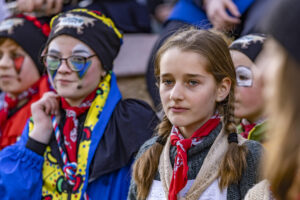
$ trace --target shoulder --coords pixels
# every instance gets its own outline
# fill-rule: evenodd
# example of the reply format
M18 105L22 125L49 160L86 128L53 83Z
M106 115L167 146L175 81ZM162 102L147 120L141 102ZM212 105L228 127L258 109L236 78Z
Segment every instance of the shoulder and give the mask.
M264 150L263 146L258 142L253 140L248 140L246 141L245 141L244 145L246 146L248 151L248 156L249 154L251 155L255 157L256 157L260 158Z
M140 116L155 116L156 118L156 115L154 111L150 106L149 104L141 100L133 99L124 99L126 100L121 100L117 105L114 112L120 114L129 114L127 115L134 114Z
M117 120L118 124L122 123L131 124L135 124L135 128L143 128L141 129L149 128L152 130L155 128L158 123L158 118L152 108L145 102L140 100L132 99L128 99L124 100L121 100L117 105L113 113L113 118Z
M257 184L252 188L248 191L245 197L245 200L267 200L272 199L270 189L269 191L270 186L267 180L263 180Z
M264 148L263 147L259 142L252 140L246 140L244 144L246 146L247 150L247 158L246 156L248 168L250 168L252 170L258 170L259 165L264 152Z
M155 136L151 138L146 141L140 148L136 157L136 159L137 159L150 148L155 144L158 137L159 136Z

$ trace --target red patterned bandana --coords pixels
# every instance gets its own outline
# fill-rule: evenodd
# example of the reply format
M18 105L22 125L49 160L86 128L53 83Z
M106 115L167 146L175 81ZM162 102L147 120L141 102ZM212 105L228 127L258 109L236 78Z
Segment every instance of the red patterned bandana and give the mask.
M257 125L255 123L249 124L247 124L241 123L242 129L243 127L243 132L241 134L244 138L248 139L249 132Z
M192 134L191 138L185 139L182 135L177 127L173 126L170 137L171 141L171 145L176 146L177 148L177 153L175 159L173 170L173 173L168 196L169 200L177 200L177 195L185 186L187 182L188 165L187 164L187 152L191 147L200 143L202 138L210 134L210 132L216 128L220 121L220 116L214 116L210 119L202 126L196 131Z
M77 152L77 135L78 121L77 117L82 114L90 108L91 104L94 99L96 95L96 89L95 91L90 94L90 95L86 97L82 104L78 107L73 107L69 105L67 101L63 98L61 98L61 101L62 107L66 112L66 120L63 128L64 142L66 149L68 157L69 162L77 162L77 156L76 158Z
M32 86L25 91L20 94L15 98L11 98L7 93L5 96L4 101L4 105L2 109L0 111L0 137L3 130L8 119L9 113L11 111L14 109L17 109L18 107L22 107L24 104L18 106L19 101L28 100L24 102L28 102L32 96L38 92L38 88L40 81L39 81Z

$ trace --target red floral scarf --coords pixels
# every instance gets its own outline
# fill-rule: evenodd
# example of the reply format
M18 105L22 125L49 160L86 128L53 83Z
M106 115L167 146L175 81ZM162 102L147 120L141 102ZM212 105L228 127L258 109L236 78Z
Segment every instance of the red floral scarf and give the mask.
M61 101L62 107L66 112L66 120L63 128L64 142L68 157L68 161L71 163L73 162L77 163L77 136L78 122L77 118L89 109L96 95L96 90L94 90L90 95L86 97L79 107L73 107L69 105L67 101L63 98L61 98Z
M249 133L256 125L255 123L244 124L243 121L241 124L243 131L241 134L244 138L248 139Z

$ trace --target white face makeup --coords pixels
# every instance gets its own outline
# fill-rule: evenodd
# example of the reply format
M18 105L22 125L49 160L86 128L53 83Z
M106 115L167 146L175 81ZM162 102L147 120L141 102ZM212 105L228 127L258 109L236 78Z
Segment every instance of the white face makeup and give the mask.
M55 38L50 42L45 63L45 58L44 62L47 66L52 83L58 94L63 97L68 101L70 105L80 105L83 99L93 91L98 85L101 80L101 75L106 73L103 69L100 61L93 51L85 44L79 40L70 36L64 35ZM48 69L52 67L53 71Z
M236 72L237 86L244 87L251 87L253 82L253 77L251 69L249 67L240 65L236 67Z
M72 50L72 55L82 56L84 57L88 57L92 55L92 54L86 45L81 44L77 44Z
M82 79L85 74L90 66L91 62L90 58L96 56L96 55L91 53L91 52L87 46L83 44L77 44L77 45L73 47L72 51L71 56L65 58L61 56L60 50L59 47L54 44L54 45L49 48L49 53L43 57L43 59L44 63L52 77L54 79L57 71L61 65L63 60L67 61L67 66L77 73L79 78Z

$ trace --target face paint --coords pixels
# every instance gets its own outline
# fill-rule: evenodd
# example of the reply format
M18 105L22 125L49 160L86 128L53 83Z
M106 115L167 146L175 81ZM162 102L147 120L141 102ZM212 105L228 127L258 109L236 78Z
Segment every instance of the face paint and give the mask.
M19 74L23 65L24 59L26 57L22 56L19 56L13 59L14 65L15 68L18 74Z
M236 69L237 86L244 87L251 87L252 85L253 80L252 73L251 69L249 67L243 66L238 66Z
M77 55L87 57L91 55L92 54L87 46L83 44L77 44L72 50L72 55ZM86 73L92 62L91 60L87 60L84 67L83 66L82 70L77 72L78 77L81 79L83 78ZM79 67L79 66L77 67L76 64L77 63L72 62L72 65L76 67L76 68L80 68Z
M49 49L48 50L48 54L50 51L50 53L55 55L59 54L60 50L59 52L59 46L55 44L57 43L50 43ZM52 81L54 81L54 79L57 73L57 70L51 70L47 69L49 75L50 74L52 78Z
M54 81L54 79L57 73L57 70L47 70L48 72L51 76L53 81Z
M93 61L89 60L85 63L85 65L82 70L77 72L79 78L82 79L85 74L87 71L92 62Z

